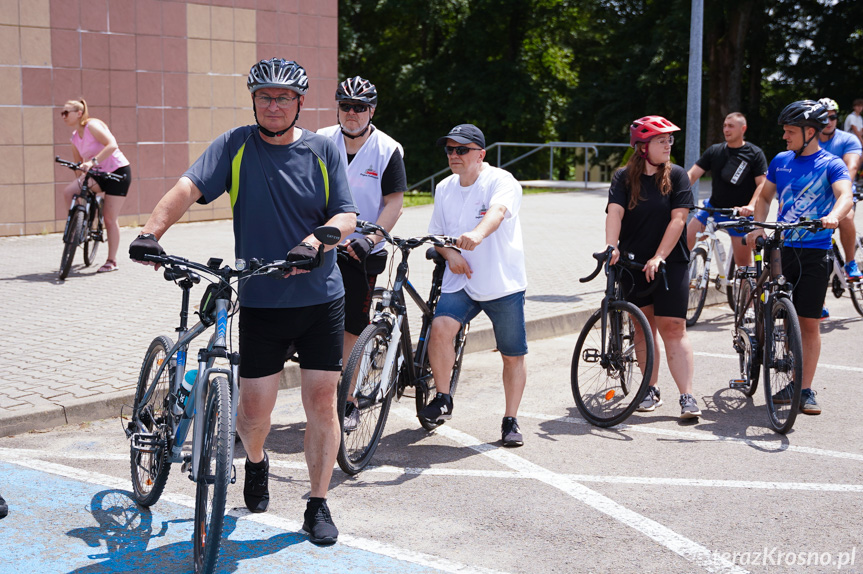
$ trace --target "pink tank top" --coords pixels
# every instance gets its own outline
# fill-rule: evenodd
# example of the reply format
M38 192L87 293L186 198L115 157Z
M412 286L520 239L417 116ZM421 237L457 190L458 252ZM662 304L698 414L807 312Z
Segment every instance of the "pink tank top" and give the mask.
M83 138L79 136L77 129L73 133L71 142L78 151L84 161L88 161L97 155L97 154L106 147L96 139L90 131L88 123L84 128L84 134ZM121 167L131 165L119 148L108 158L102 161L98 165L98 169L109 173L114 171Z

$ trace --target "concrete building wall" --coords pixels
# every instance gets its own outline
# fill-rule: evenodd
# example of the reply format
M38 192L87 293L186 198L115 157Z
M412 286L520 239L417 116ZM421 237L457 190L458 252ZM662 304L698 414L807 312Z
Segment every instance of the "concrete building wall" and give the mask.
M105 120L131 164L133 181L119 221L121 225L143 224L157 202L215 136L235 126L253 123L251 99L245 85L250 66L258 60L275 56L298 61L309 72L310 88L298 125L313 130L335 121L334 95L337 84L337 0L216 0L191 2L168 0L0 0L0 236L62 231L68 207L62 200L62 190L73 177L72 172L54 163L54 156L72 160L71 132L59 117L65 100L85 98L92 117ZM225 197L207 206L194 206L184 219L192 221L230 217L229 200Z

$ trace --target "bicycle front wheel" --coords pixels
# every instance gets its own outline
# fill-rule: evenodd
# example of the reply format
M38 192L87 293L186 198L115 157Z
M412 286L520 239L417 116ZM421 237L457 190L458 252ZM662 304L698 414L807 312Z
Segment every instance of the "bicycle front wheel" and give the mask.
M85 266L90 266L95 260L96 255L102 240L102 233L103 229L102 218L102 213L98 202L94 201L92 205L92 211L90 212L88 225L84 233L84 241L83 250Z
M173 345L171 339L165 336L159 336L152 341L145 356L138 380L131 421L128 428L132 432L130 456L133 491L136 502L142 506L148 507L157 502L164 489L170 469L167 456L171 441L169 398L175 368L170 364L155 378L161 366L169 360L168 351Z
M195 420L195 424L205 424L201 456L199 462L195 510L193 543L195 573L215 572L219 555L226 503L227 489L231 476L230 446L231 436L231 408L230 387L226 377L217 377L212 380L209 391L204 420Z
M391 328L385 321L371 324L364 329L355 344L340 382L337 402L340 416L341 439L337 460L341 470L354 476L369 464L378 446L388 415L392 399L397 386L399 355L395 356L392 368L385 374L385 358L391 345L399 345L399 341L391 339ZM396 353L402 352L397 348Z
M778 297L771 303L765 323L764 376L764 388L770 425L778 432L784 434L791 429L795 421L800 405L802 386L802 342L798 316L790 299L786 297Z
M735 280L736 272L736 264L733 258L733 251L727 256L731 259L728 272L726 276L726 291L727 301L732 312L736 310L736 302L739 300L737 294L739 286L739 282Z
M686 326L691 327L697 322L706 301L708 279L707 256L706 251L702 248L698 247L692 251L688 268L689 288L689 299L686 317Z
M573 396L580 414L591 424L602 427L610 427L622 422L633 413L647 391L655 358L652 333L647 319L634 304L624 301L615 301L609 304L603 354L603 336L601 324L601 309L596 311L588 320L580 333L573 355L571 367L571 383ZM638 355L643 357L643 371L638 366ZM637 325L640 329L640 335L636 330Z
M61 259L59 274L59 279L64 280L69 274L76 250L84 232L84 212L80 209L75 209L64 234L64 247Z

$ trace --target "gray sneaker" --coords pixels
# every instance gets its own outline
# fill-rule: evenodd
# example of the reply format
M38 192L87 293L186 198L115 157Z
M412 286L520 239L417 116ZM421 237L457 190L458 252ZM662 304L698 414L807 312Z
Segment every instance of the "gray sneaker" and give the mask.
M643 400L636 409L639 412L650 412L655 410L655 408L661 406L663 403L660 397L660 391L658 387L654 386L649 386L648 392Z
M506 447L517 447L523 445L523 437L520 431L516 417L504 417L502 421L501 431L502 435L502 444Z
M685 419L698 418L701 414L701 412L694 397L690 394L681 394L680 397L681 413L680 418Z
M802 389L800 409L804 414L813 415L821 415L821 409L815 399L816 392L809 389Z
M346 404L343 426L345 433L349 434L357 429L360 419L360 414L359 410L353 402L348 401Z

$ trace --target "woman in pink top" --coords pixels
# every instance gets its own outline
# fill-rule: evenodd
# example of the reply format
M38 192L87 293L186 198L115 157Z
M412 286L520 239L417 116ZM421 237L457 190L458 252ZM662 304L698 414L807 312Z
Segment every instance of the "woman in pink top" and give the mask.
M75 128L71 140L73 147L73 155L76 162L83 162L80 168L86 172L94 167L98 170L124 176L124 180L117 182L108 180L100 181L93 187L96 192L104 192L104 217L108 243L108 260L97 272L101 273L117 270L116 256L119 243L119 232L118 217L131 183L131 171L128 160L119 149L116 140L105 123L98 119L90 117L85 99L67 101L61 114L65 123L70 127ZM72 198L79 190L84 176L82 175L64 189L64 197L67 205L71 202Z

